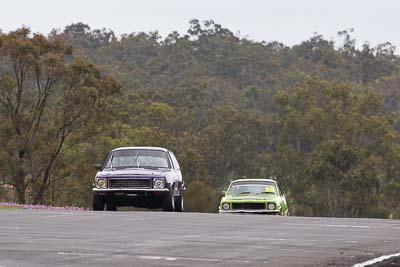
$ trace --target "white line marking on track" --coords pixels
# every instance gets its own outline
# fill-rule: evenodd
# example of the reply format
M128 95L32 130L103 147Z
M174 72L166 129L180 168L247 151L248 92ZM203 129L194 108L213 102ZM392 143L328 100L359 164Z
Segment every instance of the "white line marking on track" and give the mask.
M374 227L362 225L352 225L334 224L306 224L288 223L283 223L286 225L308 226L312 227L313 226L333 227L344 228L381 228L379 227Z
M272 241L284 241L287 239L279 238L266 238L263 240Z
M58 218L63 216L67 216L63 214L59 214L55 215L44 216L42 217L47 219L50 218Z
M128 256L140 259L151 260L156 260L175 261L179 260L194 261L215 262L220 262L224 261L222 259L204 258L179 257L169 257L165 256L149 255L126 255L124 256ZM88 256L104 256L104 254L92 253L67 252L57 252L58 255L67 255ZM234 263L250 263L250 261L242 260L224 260L226 261ZM123 256L121 255L114 255L117 256Z
M326 224L328 225L322 225L320 226L331 227L336 227L347 228L350 226L344 225L332 225Z
M57 252L58 255L72 255L87 256L100 256L104 254L89 253L85 253L71 252Z
M158 260L174 261L179 260L183 260L200 261L216 262L220 262L223 260L215 259L195 258L177 257L173 257L157 256L135 256L140 259Z
M329 227L333 227L348 228L370 228L370 226L366 226L350 225L335 225L327 224L325 225L320 225L322 226Z
M352 266L355 267L363 267L372 265L376 263L381 262L385 260L389 259L393 257L399 257L400 255L400 253L396 253L396 254L385 255L368 261L361 263L359 263Z
M144 256L134 256L137 258L142 259L157 260L174 261L178 260L195 261L214 262L220 262L224 261L234 263L242 263L247 264L245 263L249 263L252 261L240 260L231 260L227 259L223 260L224 259L203 258L199 258L183 257L175 257L155 256L146 256L142 255Z
M0 229L13 229L17 230L21 228L19 227L12 227L4 226L0 226Z

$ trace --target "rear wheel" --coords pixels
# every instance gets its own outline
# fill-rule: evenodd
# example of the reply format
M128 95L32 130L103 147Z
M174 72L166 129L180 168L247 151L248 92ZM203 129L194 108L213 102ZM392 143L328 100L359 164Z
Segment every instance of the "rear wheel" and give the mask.
M106 204L106 210L109 211L117 211L117 206L113 203L110 201L109 200Z
M93 194L93 210L96 211L100 211L104 210L105 206L105 202L103 198L99 196L94 193Z
M169 188L169 192L165 194L163 201L163 211L174 211L175 209L175 199L173 191L173 186L172 186L170 187Z
M184 192L181 187L179 196L175 198L175 211L179 212L183 212L184 210L184 201L183 192Z

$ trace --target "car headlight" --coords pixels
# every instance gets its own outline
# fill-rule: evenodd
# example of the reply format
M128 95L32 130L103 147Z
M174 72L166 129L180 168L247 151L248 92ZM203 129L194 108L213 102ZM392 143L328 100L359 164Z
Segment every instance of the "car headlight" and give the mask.
M224 210L228 210L230 207L229 203L223 203L222 206L223 211Z
M164 188L165 186L165 180L162 178L155 178L153 182L154 188Z
M105 179L97 179L96 184L97 187L102 189L107 188L107 180Z
M270 210L275 210L275 206L276 207L274 203L268 203L267 207L269 211Z

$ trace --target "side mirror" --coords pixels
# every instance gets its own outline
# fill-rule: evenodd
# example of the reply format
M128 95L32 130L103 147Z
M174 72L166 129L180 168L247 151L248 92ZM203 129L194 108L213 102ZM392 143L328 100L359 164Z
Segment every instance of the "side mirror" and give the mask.
M102 165L100 164L95 164L94 167L95 170L97 170L101 171L102 169Z
M226 191L221 191L221 197L220 195L221 198L225 196L226 195Z

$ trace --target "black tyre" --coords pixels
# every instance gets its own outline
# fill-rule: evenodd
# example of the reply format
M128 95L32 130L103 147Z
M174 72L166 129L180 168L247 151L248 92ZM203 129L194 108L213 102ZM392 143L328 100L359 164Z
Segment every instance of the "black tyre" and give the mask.
M96 211L103 211L105 207L105 203L104 199L100 196L99 196L94 193L93 194L93 210Z
M181 187L180 191L180 195L177 197L175 197L175 211L178 212L183 212L184 210L184 198L183 194L184 192Z
M109 202L106 202L106 210L109 211L117 211L117 206L113 203L111 201L107 201Z
M175 210L175 199L173 191L173 186L172 186L170 187L169 188L169 192L165 194L164 198L163 199L163 211L170 211L170 212Z

